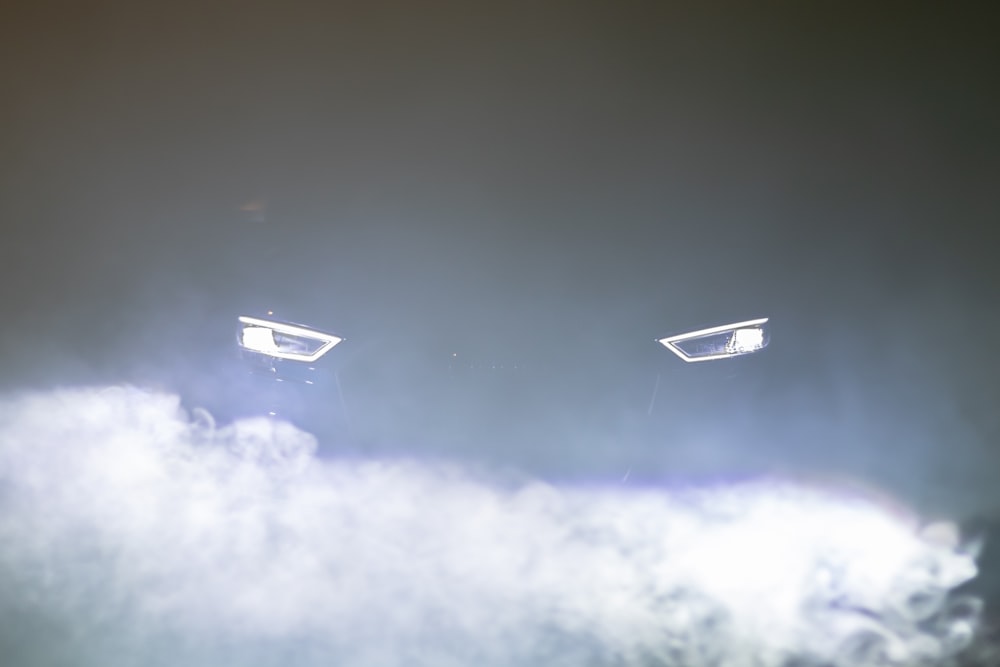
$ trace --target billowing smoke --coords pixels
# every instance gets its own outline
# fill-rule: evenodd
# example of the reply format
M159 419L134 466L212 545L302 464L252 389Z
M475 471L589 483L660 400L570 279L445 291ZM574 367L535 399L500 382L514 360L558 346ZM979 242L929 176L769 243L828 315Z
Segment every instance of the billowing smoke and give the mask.
M953 595L952 588L976 575L974 559L949 524L925 526L899 508L870 498L773 480L697 489L561 486L410 460L325 460L316 457L313 437L282 424L259 419L216 429L207 418L185 414L176 397L126 388L55 391L11 398L0 403L0 641L5 664L84 665L574 665L742 666L943 664L971 640L979 614L978 601Z

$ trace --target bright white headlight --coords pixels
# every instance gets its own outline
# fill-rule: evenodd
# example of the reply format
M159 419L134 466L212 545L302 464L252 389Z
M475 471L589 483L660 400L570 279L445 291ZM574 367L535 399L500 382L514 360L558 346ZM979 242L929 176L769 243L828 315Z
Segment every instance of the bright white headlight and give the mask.
M765 344L764 333L763 329L754 327L752 328L742 328L734 330L727 344L726 351L732 354L742 354L756 351L763 348Z
M306 327L280 322L271 321L245 316L239 318L240 327L238 340L241 347L249 351L278 358L306 362L314 362L343 340L338 336Z
M658 341L686 362L707 361L734 357L756 352L763 349L768 345L769 339L767 328L768 318L761 318L693 331L663 338Z

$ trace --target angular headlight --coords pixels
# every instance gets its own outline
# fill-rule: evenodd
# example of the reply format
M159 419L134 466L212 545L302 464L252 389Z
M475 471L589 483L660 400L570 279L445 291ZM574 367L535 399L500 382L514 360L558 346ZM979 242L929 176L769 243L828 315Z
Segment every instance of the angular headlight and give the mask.
M686 362L707 361L735 357L759 351L765 348L769 342L769 333L767 327L768 317L698 330L663 338L658 341Z
M341 337L306 327L280 322L270 321L251 317L241 316L239 320L240 326L238 336L239 345L245 350L277 358L306 362L314 362L343 340Z

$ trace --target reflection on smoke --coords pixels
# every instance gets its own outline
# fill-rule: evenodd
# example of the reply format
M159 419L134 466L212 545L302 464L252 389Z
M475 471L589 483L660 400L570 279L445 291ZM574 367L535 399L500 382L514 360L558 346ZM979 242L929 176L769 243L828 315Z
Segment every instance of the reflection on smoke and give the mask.
M217 430L181 412L177 399L130 388L38 394L0 402L0 647L13 664L144 665L720 665L735 666L936 664L968 643L978 617L977 601L949 596L949 590L976 574L974 563L947 525L921 530L913 518L866 499L788 484L762 482L695 490L570 487L494 481L444 465L402 461L328 461L315 459L313 438L279 422L248 421Z

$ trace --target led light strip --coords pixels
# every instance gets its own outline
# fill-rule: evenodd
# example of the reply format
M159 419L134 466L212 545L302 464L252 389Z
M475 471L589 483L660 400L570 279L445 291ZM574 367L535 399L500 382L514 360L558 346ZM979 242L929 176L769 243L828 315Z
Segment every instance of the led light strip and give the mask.
M280 322L270 321L241 315L238 319L241 324L269 329L274 332L319 341L323 343L313 354L306 354L290 352L253 350L252 348L244 348L249 350L277 358L307 362L314 362L339 343L343 341L342 337L308 328Z
M741 356L741 354L735 354L725 353L709 355L701 357L693 357L684 352L676 343L714 334L750 327L760 327L768 322L769 318L761 318L752 320L717 326L658 339L658 341L687 363L705 361Z

